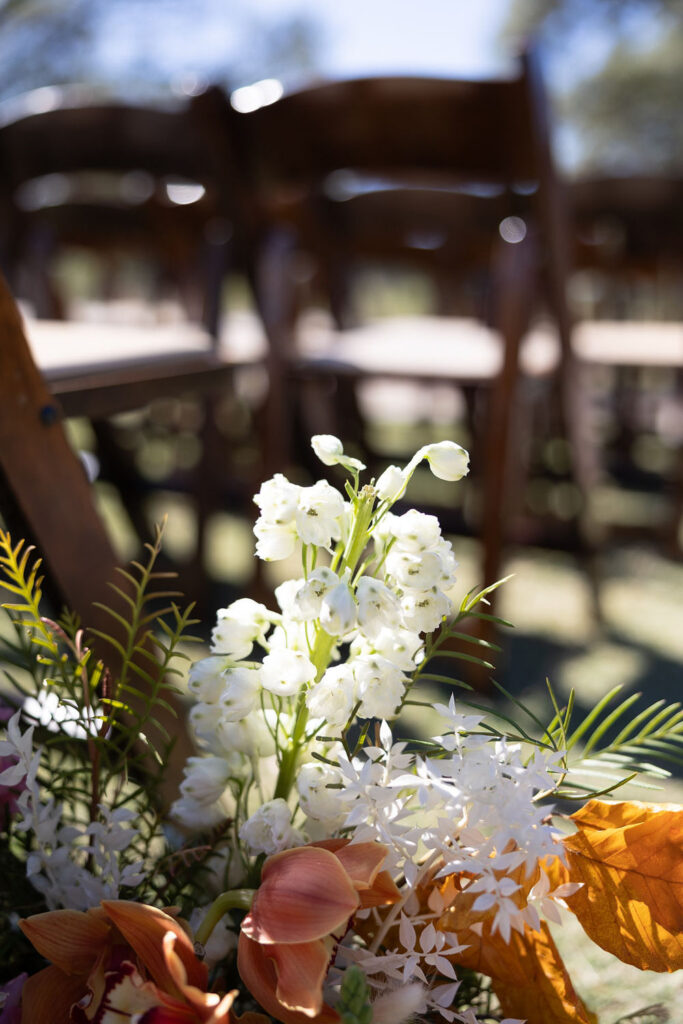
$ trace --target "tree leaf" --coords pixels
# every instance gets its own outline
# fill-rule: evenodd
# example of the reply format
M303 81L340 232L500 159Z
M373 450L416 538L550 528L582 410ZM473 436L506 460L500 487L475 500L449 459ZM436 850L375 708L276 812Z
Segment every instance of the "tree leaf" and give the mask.
M597 1017L587 1009L575 990L546 924L542 923L539 932L526 927L523 934L513 930L508 943L498 932L491 932L495 909L476 913L472 908L476 896L463 892L456 896L449 909L439 920L438 929L457 933L459 943L467 944L467 948L452 958L454 964L480 972L491 978L493 989L506 1016L523 1019L529 1024L597 1024Z
M592 941L623 961L644 970L668 972L683 968L683 808L671 805L652 805L636 802L612 803L593 799L571 817L579 830L564 840L570 881L583 883L582 888L566 900Z

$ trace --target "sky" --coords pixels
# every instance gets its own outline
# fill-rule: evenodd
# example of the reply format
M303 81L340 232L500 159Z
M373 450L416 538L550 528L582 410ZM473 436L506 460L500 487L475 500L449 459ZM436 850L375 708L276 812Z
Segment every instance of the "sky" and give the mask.
M276 17L284 13L305 12L313 15L321 25L324 38L319 60L324 71L333 76L394 72L473 76L481 76L499 71L505 62L497 37L509 6L509 0L252 0L253 6L265 15Z
M164 18L156 17L154 4L146 0L139 0L137 4L111 5L100 33L98 60L112 73L122 73L146 59L159 66L208 73L228 64L233 54L244 57L249 48L253 48L258 66L259 32L296 15L306 16L317 26L320 46L316 54L318 70L325 78L387 73L480 77L503 72L507 66L498 36L511 0L198 0L182 0L172 8L164 7Z

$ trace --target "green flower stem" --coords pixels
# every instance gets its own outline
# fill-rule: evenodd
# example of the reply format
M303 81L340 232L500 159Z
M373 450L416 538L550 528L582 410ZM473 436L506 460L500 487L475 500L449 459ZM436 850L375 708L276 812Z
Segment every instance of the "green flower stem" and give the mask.
M293 785L302 741L308 720L308 711L305 701L305 692L299 696L295 723L288 747L283 753L273 798L280 798L287 799ZM329 664L335 639L320 628L317 634L311 660L316 669L316 682L320 680Z
M366 485L361 491L355 504L355 513L353 527L345 548L341 563L335 570L341 578L347 568L352 575L368 543L369 530L376 497L374 488ZM288 747L283 753L273 798L287 799L294 783L297 765L308 719L308 710L306 706L304 692L299 697L294 728ZM315 682L319 681L329 665L336 638L331 636L319 626L311 656L311 660L316 669Z
M195 942L204 946L208 941L214 929L224 915L232 909L249 910L256 890L250 889L237 889L222 893L212 904L197 931L195 935Z

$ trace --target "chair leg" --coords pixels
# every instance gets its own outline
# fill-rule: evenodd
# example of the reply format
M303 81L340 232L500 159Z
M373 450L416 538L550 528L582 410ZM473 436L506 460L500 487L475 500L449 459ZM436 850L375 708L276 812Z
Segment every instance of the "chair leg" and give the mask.
M290 230L278 230L272 232L263 245L256 273L256 297L269 346L267 365L269 376L269 394L265 411L264 470L266 476L283 469L291 462L293 441L290 363L293 327L296 314L296 300L294 284L290 277L291 261L295 246L295 238Z
M532 308L536 265L536 245L530 236L518 245L502 243L496 257L495 275L497 288L497 325L504 342L503 366L491 394L484 452L483 506L482 537L484 553L483 577L485 585L490 585L499 578L503 544L507 523L510 476L510 459L514 446L515 403L519 376L519 354L521 341L528 328Z

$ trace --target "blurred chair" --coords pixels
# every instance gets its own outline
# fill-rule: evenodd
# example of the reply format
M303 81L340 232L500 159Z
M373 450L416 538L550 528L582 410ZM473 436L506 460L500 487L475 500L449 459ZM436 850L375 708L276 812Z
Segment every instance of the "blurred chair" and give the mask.
M22 539L36 547L45 569L44 589L57 612L64 603L79 616L85 628L102 630L111 635L117 629L112 618L96 602L112 603L111 581L126 586L116 571L117 559L93 498L93 492L82 464L66 437L59 409L33 359L23 329L21 316L4 279L0 276L0 513L16 544ZM185 728L181 708L174 694L169 695L168 713L160 710L159 721L176 740L162 790L165 798L172 799L185 757L192 750ZM109 645L102 645L99 654L115 672L117 655ZM96 639L90 634L87 640L98 650Z
M218 177L229 174L224 150L218 168L206 123L187 102L156 108L95 100L79 86L40 90L7 102L0 110L0 200L5 214L0 256L14 287L37 316L28 321L28 335L37 363L66 416L88 417L94 424L101 460L118 485L139 533L144 537L145 521L142 505L149 488L107 420L111 415L145 407L157 399L204 395L202 454L190 481L162 481L168 486L190 486L197 509L199 552L208 511L223 502L220 479L229 475L229 446L215 447L220 440L212 419L212 400L230 391L237 359L219 345L219 316L227 262L234 243L229 213L222 204L229 190L218 186ZM181 314L148 304L145 324L132 317L117 317L117 305L103 301L97 309L97 322L76 322L57 283L55 269L58 258L73 245L112 264L117 258L138 256L150 270L155 300L171 288L180 301Z
M537 375L554 380L577 457L570 323L564 295L568 265L566 226L552 160L543 91L536 58L529 53L514 80L482 82L408 78L370 79L322 84L293 94L230 121L240 159L253 249L260 254L256 272L258 300L270 346L269 450L276 468L297 456L292 431L298 417L306 430L326 428L348 438L360 388L375 378L487 388L486 436L475 467L482 479L480 529L484 545L484 580L490 583L499 576L501 548L515 494L516 420L521 406L520 383ZM425 250L396 240L411 215L403 200L416 204L415 187L453 192L430 197L442 234L450 202L449 246L442 262L431 261L442 283L469 267L473 254L487 279L486 317L494 332L473 318L397 325L389 323L340 332L303 333L298 323L302 251L317 260L327 278L327 299L340 327L350 322L347 283L352 261L376 248L385 257L426 256ZM520 352L538 297L544 296L561 343L545 336L539 345L526 346L520 372ZM365 219L366 205L374 204L377 225L382 202L388 208L383 235ZM357 199L335 203L334 192L347 181L356 182ZM312 423L312 384L323 382L317 408L325 416ZM368 438L361 421L358 441L365 446ZM382 187L383 195L362 195Z
M576 236L576 299L583 315L575 330L575 347L582 370L592 379L598 395L604 439L602 468L605 475L630 491L666 498L662 521L664 538L670 551L680 557L679 529L683 506L683 401L680 394L683 381L683 304L680 297L683 278L683 180L679 177L636 177L578 179L570 185L570 201ZM651 538L658 532L652 514L640 526L640 532Z

